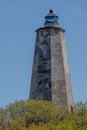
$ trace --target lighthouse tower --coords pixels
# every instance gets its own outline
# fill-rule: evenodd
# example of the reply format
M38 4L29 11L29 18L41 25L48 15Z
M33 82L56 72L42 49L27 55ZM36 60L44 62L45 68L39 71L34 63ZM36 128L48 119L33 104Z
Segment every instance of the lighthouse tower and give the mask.
M55 13L51 10L50 10L48 15L46 17L45 15L45 20L44 27L42 27L36 30L36 39L35 46L34 59L33 63L32 74L30 90L30 99L41 100L46 100L51 101L57 106L59 106L66 105L69 111L72 111L73 107L73 101L71 83L70 78L69 67L67 58L66 43L64 35L65 31L65 30L60 27L58 21L58 16L54 14Z

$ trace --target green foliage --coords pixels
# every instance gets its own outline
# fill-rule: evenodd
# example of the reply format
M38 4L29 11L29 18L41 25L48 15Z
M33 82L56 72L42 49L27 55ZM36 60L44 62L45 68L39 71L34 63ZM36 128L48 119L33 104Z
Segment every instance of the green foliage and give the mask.
M57 108L56 109L55 105L50 102L46 101L44 101L38 100L40 101L34 100L28 100L24 101L16 101L15 103L7 105L6 108L0 108L0 130L87 130L87 103L83 104L85 103L80 102L75 105L75 109L73 113L68 113L65 107L64 106Z

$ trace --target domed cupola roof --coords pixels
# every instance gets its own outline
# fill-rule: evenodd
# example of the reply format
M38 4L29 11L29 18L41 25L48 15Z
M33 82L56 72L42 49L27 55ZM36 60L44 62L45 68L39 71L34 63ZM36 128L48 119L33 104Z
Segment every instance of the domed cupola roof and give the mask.
M54 15L52 8L50 11L49 9L49 13L46 17L45 15L45 22L58 22L58 17L55 13Z
M58 16L55 14L54 13L52 9L50 11L49 9L49 14L45 16L45 24L43 25L48 26L58 26Z

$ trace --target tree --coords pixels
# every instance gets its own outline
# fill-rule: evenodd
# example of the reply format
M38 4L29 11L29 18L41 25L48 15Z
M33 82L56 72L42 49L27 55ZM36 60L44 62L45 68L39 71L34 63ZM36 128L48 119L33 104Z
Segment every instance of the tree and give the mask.
M56 106L52 103L47 101L35 100L29 100L23 101L23 100L21 101L17 101L14 103L9 104L6 108L0 108L0 130L87 130L87 103L85 104L81 102L77 103L75 106L75 111L72 113L68 113L66 108L63 106L56 108Z

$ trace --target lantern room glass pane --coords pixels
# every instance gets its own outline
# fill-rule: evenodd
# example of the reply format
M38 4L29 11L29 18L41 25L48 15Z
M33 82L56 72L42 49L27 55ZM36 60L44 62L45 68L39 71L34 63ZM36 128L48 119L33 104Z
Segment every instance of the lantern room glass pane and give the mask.
M58 18L54 16L50 16L45 18L45 22L57 22L58 20Z

